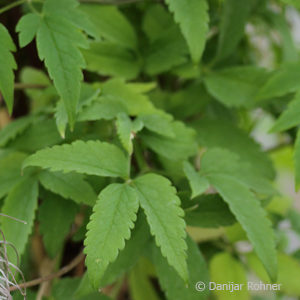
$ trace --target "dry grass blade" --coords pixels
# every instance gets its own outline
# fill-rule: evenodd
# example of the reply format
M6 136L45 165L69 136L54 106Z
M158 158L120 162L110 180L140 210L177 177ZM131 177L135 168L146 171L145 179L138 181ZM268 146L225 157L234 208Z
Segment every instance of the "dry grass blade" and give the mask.
M21 288L17 281L17 278L20 277L22 282L26 282L25 281L22 271L18 268L19 262L19 256L17 251L13 244L6 240L3 232L0 229L0 299L4 299L8 300L12 299L11 291L12 287L20 292L24 299L26 299L26 288ZM7 251L9 247L12 249L16 256L17 260L17 265L15 265L9 261L8 254L7 256ZM24 221L13 218L16 222L17 221L24 223ZM11 218L11 217L7 216L1 213L0 215Z

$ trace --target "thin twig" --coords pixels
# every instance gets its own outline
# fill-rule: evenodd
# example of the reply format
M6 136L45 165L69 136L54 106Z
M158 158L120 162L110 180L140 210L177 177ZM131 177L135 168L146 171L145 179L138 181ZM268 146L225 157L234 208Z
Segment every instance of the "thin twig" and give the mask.
M14 87L16 90L27 89L43 89L48 87L48 85L44 84L38 84L22 83L15 83Z
M18 0L20 1L16 1L5 6L0 9L0 14L1 14L15 7L25 3L27 1L25 0Z
M21 284L19 284L19 288L26 288L38 285L42 283L43 282L55 279L56 278L58 278L72 270L75 267L83 260L85 256L83 252L82 252L74 258L70 263L59 270L59 271L40 278L35 279L31 281L26 282ZM13 291L17 289L14 286L10 288L10 291Z

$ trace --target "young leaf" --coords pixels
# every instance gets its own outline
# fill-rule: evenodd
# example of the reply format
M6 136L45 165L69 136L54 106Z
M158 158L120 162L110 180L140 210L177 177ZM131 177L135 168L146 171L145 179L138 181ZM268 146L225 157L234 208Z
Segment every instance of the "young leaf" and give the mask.
M1 216L1 229L5 234L5 239L14 245L18 252L18 255L22 255L25 249L26 244L29 236L31 232L35 216L35 211L37 207L38 203L38 181L34 178L25 178L12 189L5 200L4 205L2 209L2 213L26 222L26 224L22 223L6 217ZM16 262L16 258L14 254L9 247L8 252L11 262Z
M63 243L70 229L71 225L74 220L75 216L77 212L77 206L72 202L64 199L56 195L47 193L43 200L42 204L39 208L39 213L38 217L39 221L39 230L42 235L44 243L46 249L48 254L53 258L58 254L60 249L63 247Z
M92 206L95 204L97 198L96 194L90 185L84 180L82 174L72 173L65 174L60 172L56 172L42 171L39 175L39 179L44 188L48 190L65 198L73 200L77 203L81 203Z
M227 151L219 149L214 149L206 152L203 157L201 164L201 174L205 176L228 204L230 209L246 232L249 239L252 243L258 256L272 279L275 280L277 273L277 266L275 246L274 233L271 226L271 222L266 218L266 213L250 189L251 187L254 188L252 175L243 167L242 163L236 159ZM255 215L255 222L252 221Z
M227 290L220 290L216 289L214 283L212 286L214 289L215 296L217 296L217 299L224 300L229 299L229 294L231 299L249 300L249 293L246 287L247 285L247 280L246 271L241 263L229 254L230 253L222 252L215 255L212 259L209 266L211 277L211 281L215 283L222 284L230 283L237 284L243 284L242 289L234 291L235 292L231 293Z
M131 135L132 127L132 123L130 119L127 114L123 113L119 113L117 117L116 123L118 135L123 146L129 154L130 156L132 153L133 148L131 139L132 139Z
M15 46L6 28L0 22L0 46L1 44L0 51L0 91L2 94L8 108L9 113L12 113L13 106L14 84L14 75L13 70L17 68L15 60L11 52L16 50Z
M191 0L187 2L179 0L166 0L167 3L171 12L173 12L175 20L179 25L189 47L190 52L193 62L199 62L205 47L206 37L208 30L209 17L208 10L208 5L206 0Z
M116 177L128 177L128 163L126 157L119 148L114 145L105 142L95 141L90 141L86 142L80 141L76 141L71 144L66 144L41 150L30 156L24 161L23 168L30 166L37 166L46 169L48 168L52 171L60 171L69 172L73 171L80 173L92 175Z
M155 237L156 244L159 246L164 257L166 257L169 263L178 273L183 280L187 282L188 278L185 249L186 251L185 232L185 223L183 219L184 212L180 207L180 200L176 195L176 191L174 187L172 187L169 180L159 175L153 174L148 174L137 178L134 182L140 203L145 212L152 233Z
M94 208L94 212L87 227L88 229L87 236L85 242L85 253L87 254L86 263L88 270L90 279L94 287L99 287L100 281L110 262L112 262L117 258L119 250L124 248L125 244L125 240L130 238L131 232L129 231L133 228L136 218L136 214L139 206L137 196L135 190L126 184L111 184L100 193L99 198Z
M184 162L183 167L184 172L188 179L192 192L192 198L193 198L203 193L209 188L209 184L208 180L204 177L200 176L199 175L195 170L190 163L186 162Z
M189 277L188 285L185 285L184 281L181 279L171 266L169 266L165 258L161 254L155 246L154 251L154 260L156 271L157 269L158 278L162 288L166 292L167 299L172 300L180 300L184 299L195 300L207 299L209 291L208 289L200 293L195 288L195 284L201 280L207 287L209 276L205 260L196 243L188 236L187 239L187 262Z
M227 0L224 3L223 13L221 17L220 30L217 53L217 59L221 60L229 56L235 49L242 38L244 33L244 29L250 12L251 6L251 1Z

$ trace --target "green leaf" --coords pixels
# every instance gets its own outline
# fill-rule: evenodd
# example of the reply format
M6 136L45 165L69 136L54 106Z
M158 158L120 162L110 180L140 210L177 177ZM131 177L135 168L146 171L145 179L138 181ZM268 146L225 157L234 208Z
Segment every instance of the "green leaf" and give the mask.
M23 16L18 23L16 27L16 32L20 33L19 34L19 44L21 48L25 47L26 46L31 42L32 42L36 35L40 24L41 19L40 18L37 14L33 13L30 13Z
M69 144L65 144L60 146L56 145L56 146L39 151L29 157L24 161L23 168L30 166L37 166L46 169L48 168L52 171L60 171L69 172L73 171L80 173L92 175L116 177L128 177L128 165L126 157L119 148L114 145L105 142L95 141L84 142L79 140Z
M5 195L18 183L23 179L21 176L21 167L23 162L27 155L23 153L17 152L12 152L0 160L0 166L1 164L0 173L0 198L1 198Z
M195 132L190 128L186 127L183 123L177 121L172 123L172 129L176 137L167 137L153 132L147 131L143 131L140 135L144 143L151 149L161 155L171 160L184 160L189 157L193 155L197 152L197 144L195 140Z
M284 65L272 73L270 77L260 89L256 97L256 100L259 101L282 96L287 95L285 94L296 92L300 87L299 81L298 79L300 75L300 67L299 63L290 63Z
M197 282L201 281L207 286L209 282L209 276L205 260L196 243L189 237L187 237L187 263L189 275L188 287L177 274L172 267L169 266L166 260L162 256L156 247L154 254L154 261L158 276L159 281L162 288L166 292L167 299L172 300L180 300L184 299L195 300L207 299L208 294L210 290L207 289L201 293L194 288Z
M64 19L53 15L48 16L46 14L41 21L39 29L37 33L37 46L40 59L44 61L49 73L50 77L54 80L54 84L63 100L67 112L70 125L72 128L75 122L76 110L80 92L80 83L83 78L81 70L85 65L84 61L77 47L86 47L87 45L83 35L74 27Z
M81 88L79 102L77 107L78 113L82 112L83 108L87 106L88 107L90 107L92 102L96 99L99 94L100 90L99 89L95 89L90 85L86 83L82 83ZM55 110L55 116L57 128L62 138L65 138L65 133L68 122L68 118L66 109L65 108L62 100L58 100Z
M53 145L59 143L63 140L62 139L57 132L55 123L53 119L45 120L41 119L41 120L33 123L29 125L25 131L15 139L7 144L8 147L15 149L19 151L29 152L33 152L45 147Z
M200 59L204 50L206 40L206 36L208 32L209 15L208 12L208 5L206 0L191 0L187 2L179 0L166 0L167 3L171 12L173 12L175 20L179 25L184 36L187 42L192 59L194 62L198 62Z
M45 107L45 105L52 103L53 97L57 98L57 93L54 87L45 72L31 67L23 67L20 73L20 82L25 84L23 86L29 85L27 86L34 85L32 86L39 85L45 88L28 88L24 89L25 94L30 100L30 108L31 112L39 114Z
M224 4L223 12L221 17L220 30L217 52L217 59L221 60L227 57L233 53L243 36L246 23L250 12L251 6L251 1L227 0L223 2Z
M192 198L193 198L204 193L209 187L209 183L207 179L203 177L199 176L199 175L195 170L190 163L184 161L183 168L185 174L188 179L192 192Z
M8 123L5 127L0 130L0 147L2 147L6 145L10 140L14 139L17 135L21 133L33 122L34 118L35 117L28 116L30 117L26 117L20 118L12 122Z
M267 154L262 151L260 147L247 133L230 122L225 120L214 120L204 119L192 123L193 127L196 129L199 145L204 147L211 148L216 147L226 149L237 154L243 162L248 162L253 169L257 170L258 173L272 180L275 176L275 172L271 161Z
M89 35L95 38L99 38L96 26L91 21L88 15L81 10L82 6L78 7L80 2L77 0L51 0L46 2L45 3L44 10L49 14L59 15L61 17L66 19L76 27L81 29L85 31Z
M139 260L141 261L133 268L129 274L129 283L130 293L132 300L158 300L160 299L155 288L151 282L151 281L147 273L146 264L143 260Z
M191 204L196 206L192 209L188 208L186 212L185 218L187 225L199 227L204 228L214 228L224 226L230 226L236 222L235 218L229 209L228 205L221 198L221 197L216 194L210 195L205 195L198 197L193 200Z
M131 233L131 236L129 240L125 241L125 246L123 250L121 250L118 256L115 261L109 264L101 280L100 287L104 287L111 284L115 281L133 266L135 265L143 251L148 244L151 238L148 225L144 214L139 213L134 227Z
M164 7L158 3L154 3L151 5L149 5L149 7L145 12L144 16L143 17L142 28L145 33L150 41L151 42L155 41L158 38L162 35L164 30L173 26L174 25L174 21L171 14Z
M226 69L224 69L214 73L210 73L204 78L204 82L209 93L219 101L225 105L229 107L252 107L255 103L255 98L260 88L265 82L267 78L267 74L266 70L257 67L249 66L244 66L240 67L233 67Z
M22 43L25 35L27 43L32 37L34 32L36 32L36 39L39 58L44 61L50 76L53 80L56 88L64 103L67 112L70 125L72 129L75 123L76 111L80 93L80 83L83 78L81 70L85 65L84 60L78 48L85 48L89 46L84 35L79 30L79 24L74 24L74 18L72 18L72 12L76 12L74 5L76 6L77 1L66 1L46 0L43 7L43 14L39 16L39 23L36 18L25 16L20 21L20 25L16 27L20 32L20 37L22 37ZM68 11L62 14L62 10ZM76 13L75 17L79 16Z
M75 216L77 212L77 206L73 203L53 194L46 193L46 197L43 197L43 201L39 208L39 213L38 217L39 221L39 230L42 235L44 244L48 254L53 258L57 255L62 248L65 239L70 230L72 224L74 220Z
M188 51L186 43L179 30L177 26L172 26L172 27L165 29L161 35L151 43L146 53L145 64L145 69L148 74L153 75L168 71L172 68L187 62L187 57Z
M185 241L185 223L182 217L183 217L184 213L180 206L180 199L176 196L176 192L175 188L171 186L171 182L167 179L159 175L153 174L148 174L137 178L134 182L138 195L140 203L145 212L151 230L151 234L155 236L156 243L161 249L163 256L166 257L169 263L178 273L183 280L187 283L188 277L186 259L186 255L185 251L187 247Z
M300 288L298 279L300 275L300 265L298 260L286 254L282 253L277 253L278 261L278 278L276 282L278 284L280 284L280 292L290 296L300 296ZM261 263L257 257L254 253L247 254L247 261L250 267L258 276L262 280L267 283L274 283L269 281L270 280Z
M269 19L270 25L280 34L282 51L282 61L285 62L297 62L299 57L297 48L295 44L290 25L286 17L284 14L280 14L272 13L269 11L267 16Z
M8 108L9 113L11 114L13 108L14 86L14 74L13 72L17 67L15 60L11 52L16 50L15 46L11 38L9 33L5 27L0 22L0 45L1 43L0 52L0 90L2 94Z
M147 96L135 89L134 86L125 83L124 80L118 79L113 79L106 82L105 83L102 88L102 96L108 96L120 101L127 109L130 115L135 116L144 113L152 113L157 111Z
M140 70L140 63L139 59L135 53L128 49L123 47L116 43L109 42L103 41L98 41L90 44L90 48L82 52L86 61L88 70L96 72L101 75L114 76L126 79L132 79L136 78Z
M1 217L1 229L5 236L5 240L13 244L18 252L18 255L22 255L25 249L26 244L29 236L31 232L35 216L35 210L37 209L38 201L38 181L34 178L25 178L21 182L16 185L10 192L5 200L2 210L2 213L26 222L26 224L22 223L6 217ZM9 257L11 262L16 263L17 259L13 251L9 247L8 251Z
M299 4L298 0L279 0L283 3L289 5L295 6L295 7L300 9L300 2Z
M213 282L211 286L217 299L222 300L236 299L239 300L249 300L249 293L247 287L247 280L246 271L241 263L233 257L229 253L221 252L213 257L210 263L210 268L211 282ZM238 284L243 284L242 288L239 290L235 290L231 293L225 289L217 289L215 284L229 284L227 283Z
M117 257L120 249L123 249L125 245L125 239L129 239L131 234L130 230L133 228L136 218L136 214L139 206L137 196L133 188L132 188L126 184L111 184L100 193L99 198L94 208L94 211L90 221L87 227L88 229L87 237L85 241L85 253L87 254L86 263L92 284L95 288L99 287L100 281L110 262L113 262Z
M116 123L118 135L123 146L127 152L131 155L133 150L132 142L132 138L131 133L133 128L132 123L130 119L127 114L123 113L119 113L117 117Z
M71 199L77 203L82 203L91 206L95 204L97 198L96 194L90 185L86 182L81 174L74 173L70 173L66 174L59 172L55 172L43 171L39 173L39 179L44 188L67 199Z
M271 226L271 222L267 219L265 210L261 206L259 202L250 189L255 189L260 188L259 178L257 174L251 174L245 165L233 155L227 151L219 149L213 149L206 152L201 161L201 175L206 177L228 204L230 209L246 232L249 239L253 245L256 252L271 278L275 280L277 273L277 266L274 233ZM255 217L255 223L253 220Z
M112 42L124 47L134 49L137 47L137 37L134 28L123 14L117 7L113 6L107 6L95 4L86 4L81 6L81 10L86 13L96 29L99 36L110 42Z
M82 109L82 110L78 115L78 120L81 121L85 121L100 120L102 119L107 120L111 120L115 118L120 113L124 113L128 114L128 110L126 106L122 101L115 97L106 95L107 96L101 96L93 101L90 105Z
M300 130L298 130L294 148L294 155L295 173L295 188L297 191L300 187Z
M286 130L296 126L300 123L299 112L300 114L300 92L298 92L295 96L288 105L288 106L283 112L277 120L271 129L272 132L278 132Z
M139 115L138 119L141 120L145 127L151 131L152 131L161 135L169 137L175 137L175 135L172 124L172 119L173 119L170 115L164 114L156 113L154 114L143 114Z

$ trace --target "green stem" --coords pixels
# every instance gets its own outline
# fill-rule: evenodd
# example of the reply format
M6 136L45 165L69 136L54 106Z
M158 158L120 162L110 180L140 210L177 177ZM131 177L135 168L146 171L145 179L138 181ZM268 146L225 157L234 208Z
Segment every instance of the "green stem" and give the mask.
M15 7L25 3L28 1L26 0L19 0L17 1L16 1L12 3L7 5L0 9L0 14L1 14Z

